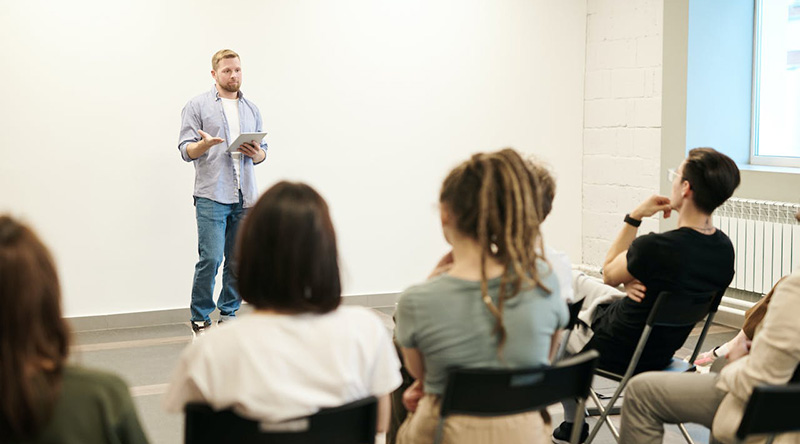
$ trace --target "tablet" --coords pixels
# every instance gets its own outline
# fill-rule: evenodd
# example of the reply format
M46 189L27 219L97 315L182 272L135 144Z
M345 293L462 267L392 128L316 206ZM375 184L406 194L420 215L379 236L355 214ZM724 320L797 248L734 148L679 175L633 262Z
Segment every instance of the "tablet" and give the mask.
M228 147L227 151L232 153L235 152L239 152L238 150L241 145L247 142L256 141L260 144L263 138L266 136L267 132L246 132L240 134Z

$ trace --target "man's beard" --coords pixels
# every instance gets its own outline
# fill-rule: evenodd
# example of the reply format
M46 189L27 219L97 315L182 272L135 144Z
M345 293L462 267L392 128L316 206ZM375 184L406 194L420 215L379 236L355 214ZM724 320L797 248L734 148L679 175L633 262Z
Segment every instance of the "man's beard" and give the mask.
M240 90L241 83L230 83L227 85L220 85L224 90L232 93L236 93Z

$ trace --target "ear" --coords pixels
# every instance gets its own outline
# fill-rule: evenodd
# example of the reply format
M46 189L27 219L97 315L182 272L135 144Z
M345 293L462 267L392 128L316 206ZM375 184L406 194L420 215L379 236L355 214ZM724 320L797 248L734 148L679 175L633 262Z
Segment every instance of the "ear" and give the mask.
M441 224L445 226L450 224L453 218L452 214L447 206L442 203L439 204Z
M688 180L684 180L681 184L681 193L683 197L684 198L688 198L692 196L693 195L693 191L690 184Z
M211 74L212 78L214 78L216 81L216 75L215 70L211 70Z

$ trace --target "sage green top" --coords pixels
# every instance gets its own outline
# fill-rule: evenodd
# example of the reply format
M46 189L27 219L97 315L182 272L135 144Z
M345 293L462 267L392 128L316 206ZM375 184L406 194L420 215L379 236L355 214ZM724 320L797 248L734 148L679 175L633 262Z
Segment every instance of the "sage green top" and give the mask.
M61 394L56 404L52 417L40 434L33 440L14 442L10 444L146 444L148 441L142 429L127 385L118 376L105 372L67 365L64 370Z
M545 264L539 263L540 280L549 291L539 288L523 288L516 296L504 302L503 317L507 338L501 358L498 354L498 337L494 332L496 321L482 300L480 282L460 279L445 274L408 289L400 296L396 313L396 338L402 347L419 349L425 359L424 392L431 394L443 394L446 383L447 370L452 367L469 367L520 368L547 365L552 336L557 330L565 327L569 319L567 305L561 297L558 280ZM488 289L493 302L497 305L501 278L488 280Z

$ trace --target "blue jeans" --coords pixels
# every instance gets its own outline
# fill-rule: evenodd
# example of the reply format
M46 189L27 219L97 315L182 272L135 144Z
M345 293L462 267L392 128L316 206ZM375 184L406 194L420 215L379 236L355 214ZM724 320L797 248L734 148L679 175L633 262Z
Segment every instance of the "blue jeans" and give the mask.
M242 196L240 191L238 204L223 204L204 198L196 197L195 201L198 235L198 247L199 259L195 268L191 299L191 320L197 322L210 322L209 314L215 309L213 294L217 272L224 259L222 289L216 305L220 312L222 318L233 317L242 303L236 285L236 281L233 273L236 235L239 224L246 214L242 201Z

